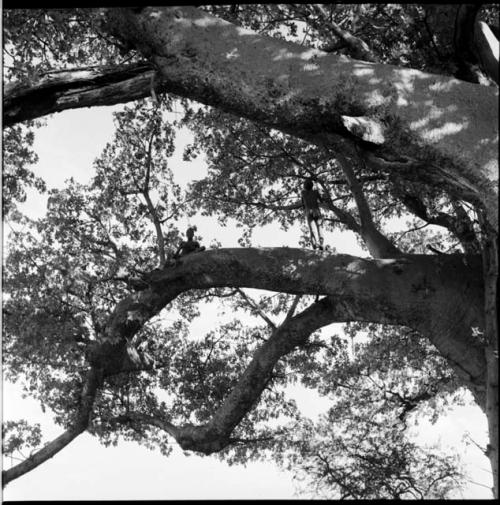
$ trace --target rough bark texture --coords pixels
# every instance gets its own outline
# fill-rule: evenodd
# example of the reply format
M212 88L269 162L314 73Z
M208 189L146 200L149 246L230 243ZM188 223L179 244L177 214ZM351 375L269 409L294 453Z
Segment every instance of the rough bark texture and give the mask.
M220 286L258 288L298 294L315 293L326 296L300 314L289 318L273 332L271 337L257 352L237 384L210 421L202 426L175 426L168 422L168 411L152 417L137 413L126 419L160 427L172 435L183 448L209 454L220 450L232 442L231 432L257 400L269 380L274 366L280 358L305 342L313 331L332 322L365 321L411 326L431 340L473 393L482 408L486 408L485 381L485 357L483 347L472 342L472 327L483 327L483 288L481 280L481 265L478 257L469 257L465 264L462 256L405 256L394 260L373 260L344 255L331 256L299 249L219 249L185 256L177 265L153 272L145 281L151 287L124 300L114 313L106 330L107 341L101 345L108 350L102 357L104 363L109 363L109 352L123 345L124 338L128 339L182 291Z
M48 75L32 85L14 83L5 87L3 103L3 123L4 127L52 113L74 108L116 104L146 97L151 93L151 84L154 73L150 65L145 64L117 66L111 69L84 69L59 72Z
M475 344L472 338L472 327L484 328L482 275L478 258L468 257L466 265L461 255L439 256L414 255L388 260L373 260L344 255L331 256L301 249L283 248L258 249L252 248L238 249L221 249L188 255L176 266L153 272L145 281L152 287L121 301L105 329L106 341L111 347L131 338L145 323L182 292L188 289L204 289L221 286L255 288L297 294L315 294L334 297L335 301L348 307L351 320L382 322L413 327L431 340L471 389L484 409L485 397L485 366L483 349Z
M491 234L484 246L483 258L485 287L485 337L487 344L485 351L485 356L487 367L486 396L486 413L490 438L486 453L490 460L493 476L493 495L498 498L498 469L499 449L498 445L499 425L499 408L498 374L499 370L498 355L498 312L497 308L498 280L498 239Z
M430 180L446 186L450 192L475 203L481 202L487 206L489 220L497 227L497 192L498 168L497 135L497 89L465 83L456 79L393 66L364 62L321 52L294 44L258 35L190 7L161 8L151 7L137 13L127 10L109 10L104 27L126 44L137 49L155 65L169 91L182 95L259 122L322 145L342 148L341 138L362 141L364 132L354 128L348 129L342 116L365 118L365 124L379 124L380 130L374 155L381 160L398 161L413 167L406 175L416 177L423 171Z
M154 65L160 76L156 89L178 94L273 127L323 146L342 150L347 142L358 142L370 148L372 166L397 171L404 177L441 186L455 196L486 207L489 221L498 229L497 194L498 169L497 140L498 116L497 89L470 84L456 79L405 68L354 60L256 34L191 7L152 7L140 10L114 9L104 10L103 28L117 37L127 46L136 48ZM40 99L23 97L26 107L7 91L4 103L5 124L67 108L132 100L149 94L151 74L146 71L133 78L120 78L96 87L94 83L67 92L65 84L51 88L43 84Z

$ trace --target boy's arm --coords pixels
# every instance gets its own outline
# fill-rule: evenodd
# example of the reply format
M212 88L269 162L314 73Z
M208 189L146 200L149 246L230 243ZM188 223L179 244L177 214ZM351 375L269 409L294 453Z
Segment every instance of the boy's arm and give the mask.
M179 255L180 251L182 250L184 246L184 242L181 242L173 256L175 257Z

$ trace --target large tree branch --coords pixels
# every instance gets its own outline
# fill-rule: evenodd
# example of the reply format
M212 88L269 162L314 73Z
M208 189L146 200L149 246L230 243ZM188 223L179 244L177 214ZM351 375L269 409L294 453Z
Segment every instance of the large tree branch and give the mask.
M186 450L193 450L207 454L219 451L231 443L231 433L244 417L253 407L272 378L273 368L280 359L294 350L297 346L304 345L315 330L332 322L353 320L352 308L344 303L335 301L330 297L326 297L295 316L287 318L279 327L275 328L268 340L254 353L252 359L236 384L207 424L199 426L189 424L182 426L176 426L164 419L169 418L165 413L153 416L140 413L134 414L129 418L161 428L174 437L181 447ZM391 315L380 313L374 305L364 314L370 318L374 318L382 322L389 323L393 321ZM128 420L126 415L123 420Z
M112 9L107 12L105 28L124 43L135 48L153 63L170 91L270 126L321 145L344 148L343 139L375 142L374 155L383 160L403 160L414 168L405 172L405 177L420 177L424 172L434 184L443 184L460 198L487 205L491 222L497 227L497 122L497 92L492 88L476 86L447 77L386 65L359 61L324 53L284 41L258 35L190 7L176 8L145 8L138 14L128 10ZM384 120L380 120L382 108Z
M190 289L206 289L216 287L254 288L294 294L313 294L333 297L336 303L345 305L356 320L372 320L374 311L378 311L380 320L411 327L429 338L473 391L481 403L484 390L484 354L481 347L477 347L472 337L473 328L484 328L484 319L480 267L475 265L480 260L469 257L465 266L460 256L440 256L410 255L395 259L373 260L344 255L331 256L301 249L283 248L267 249L220 249L188 255L180 260L176 266L154 271L144 278L145 289L119 302L105 327L103 340L95 353L95 362L104 363L105 374L121 368L126 357L124 342L128 341L154 316L181 293ZM115 351L122 348L121 355Z
M4 472L4 484L25 473L53 456L88 426L96 390L105 377L121 371L142 369L148 365L129 344L135 334L179 294L190 289L205 289L224 286L256 288L296 294L324 294L324 298L296 316L288 317L255 354L243 375L208 424L201 426L166 427L183 448L209 453L220 450L230 442L230 434L251 408L270 379L273 368L280 358L305 342L313 331L332 322L363 321L410 326L429 338L471 390L484 409L485 359L483 348L475 346L470 338L473 327L484 328L482 305L483 285L478 281L480 266L477 259L471 258L466 267L459 256L442 257L415 255L389 260L372 260L345 255L329 256L311 251L290 248L250 249L220 249L187 255L175 266L153 271L145 280L150 287L121 301L108 321L100 341L94 343L88 355L92 366L86 381L78 414L70 430L26 461Z
M140 63L109 68L93 68L62 71L44 76L37 82L30 84L13 82L5 87L3 101L3 123L4 127L52 113L74 108L116 104L136 100L150 95L151 78L155 72L148 63Z
M299 314L294 316L289 315L280 326L274 329L270 337L254 354L252 359L236 384L207 424L197 426L190 424L176 426L171 423L166 412L159 412L152 415L138 412L123 417L126 422L132 420L155 426L169 433L184 450L192 450L208 454L219 451L232 443L231 435L234 429L253 407L272 378L273 368L280 359L294 350L297 346L304 345L312 333L319 328L328 324L363 319L389 324L395 323L399 317L393 310L382 311L376 303L366 304L351 300L347 303L340 297L329 296L315 303Z
M497 37L493 32L488 24L482 21L477 21L475 26L474 33L475 50L482 67L486 74L498 84L499 84L499 41Z
M488 218L496 230L498 225L497 206L498 156L497 149L497 91L491 87L477 86L451 78L394 66L353 60L254 33L191 7L152 7L139 10L103 9L103 28L128 46L136 48L149 60L158 72L157 89L184 96L266 125L323 146L344 149L346 141L369 142L373 165L387 171L399 170L405 178L440 185L457 198L487 207ZM22 120L18 109L34 109L33 117L63 109L133 100L149 93L151 70L128 80L98 87L94 82L80 93L75 88L69 96L45 87L31 95L31 101L16 100L7 92L4 110L6 121Z
M473 82L481 82L482 80L478 66L480 65L485 74L492 79L498 84L499 42L497 38L487 24L477 19L482 4L461 4L456 11L454 41L455 56L459 65L457 76Z

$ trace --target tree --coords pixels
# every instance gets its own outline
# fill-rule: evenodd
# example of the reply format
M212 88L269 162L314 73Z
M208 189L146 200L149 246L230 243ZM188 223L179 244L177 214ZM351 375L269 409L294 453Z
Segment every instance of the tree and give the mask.
M71 184L66 190L52 193L46 219L30 225L36 230L25 244L15 237L6 267L5 345L9 374L32 376L32 393L55 412L65 434L3 474L4 484L36 467L87 429L107 442L118 435L155 442L164 448L165 432L183 448L209 454L240 447L246 458L251 447L272 447L273 432L258 425L276 415L297 416L280 391L279 365L310 344L313 332L330 323L354 321L403 326L430 340L462 386L467 387L488 417L490 436L489 452L497 495L498 360L496 319L497 239L497 91L488 21L495 9L487 7L484 22L475 8L404 6L379 7L368 4L361 7L311 6L240 6L204 8L105 9L93 11L7 11L6 48L13 62L4 99L4 125L10 133L17 123L69 108L126 102L152 95L154 105L141 101L118 116L117 137L96 163L96 175L88 189ZM373 259L295 249L215 249L169 264L169 249L179 235L172 222L183 208L180 192L170 183L166 157L172 149L172 126L163 119L172 99L166 92L211 106L197 111L184 99L185 121L195 131L197 143L185 154L191 156L204 149L212 170L207 180L192 185L189 197L208 213L237 216L246 230L242 245L250 245L251 228L275 219L285 228L300 219L300 204L293 195L298 181L311 176L324 192L328 227L355 231ZM281 325L267 321L266 333L227 328L240 334L243 346L216 344L212 334L201 347L181 343L182 325L165 331L154 318L171 303L181 312L194 311L201 289L213 297L238 293L255 313L266 314L241 288L265 289L283 294L278 310L287 314ZM414 230L410 240L384 233L384 220L408 212L421 222L442 227L453 254L427 254L440 237ZM492 85L474 84L451 77L449 23L453 8L457 19L455 49L457 75ZM388 17L391 25L372 47L356 34ZM397 52L392 50L407 22L417 34L419 23L427 23L426 37L407 38ZM284 40L297 34L297 22L304 22L312 46L320 46L328 52ZM30 349L50 337L42 363L32 363ZM170 405L155 398L151 391L162 386L179 398ZM410 398L400 394L404 406L430 399L417 393ZM400 455L409 452L404 440L393 436ZM109 66L119 53L133 62ZM6 187L7 201L14 201L20 192ZM471 41L464 26L479 26ZM19 23L26 27L20 39L14 34ZM13 162L11 172L26 180ZM297 374L306 361L291 366ZM87 63L87 68L75 70L76 63ZM34 296L27 287L38 286Z

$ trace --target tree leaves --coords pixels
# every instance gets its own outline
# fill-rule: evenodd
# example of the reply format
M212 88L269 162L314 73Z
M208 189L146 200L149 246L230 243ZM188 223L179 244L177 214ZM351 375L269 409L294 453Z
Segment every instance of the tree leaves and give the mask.
M94 344L104 337L117 304L132 293L134 281L164 265L180 240L177 221L200 213L216 217L223 224L232 217L242 229L241 246L250 246L254 229L272 223L287 230L303 225L300 193L304 180L311 177L325 198L324 225L327 231L358 230L365 216L335 153L254 123L184 101L184 121L170 121L174 97L137 101L114 114L116 133L94 164L95 174L88 185L69 180L63 189L50 189L46 216L34 222L15 213L15 202L25 200L27 186L43 191L46 186L26 168L36 162L31 125L9 128L4 131L4 209L19 225L9 238L4 281L4 360L7 380L22 380L26 390L55 414L55 422L70 427ZM408 437L405 429L418 413L436 419L452 401L461 401L457 380L435 348L410 329L349 324L344 338L331 330L311 335L306 343L277 363L262 395L232 432L229 446L218 455L232 464L270 456L323 496L338 498L447 498L461 476L456 459L422 450ZM170 454L168 434L143 417L180 425L204 425L211 420L235 386L260 344L268 340L273 328L291 315L292 297L283 293L255 295L216 287L208 293L193 291L179 296L169 308L169 325L164 313L146 323L127 343L127 350L149 358L147 367L106 377L98 392L88 430L105 445L115 445L121 437ZM308 6L270 5L204 6L218 15L273 36L298 40L306 45L349 54L349 47L327 27L330 20L368 43L380 61L451 74L441 41L422 29L427 11L421 6L362 4L326 5L324 14ZM96 12L77 10L6 11L6 49L10 54L7 78L29 82L46 72L83 65L104 65L119 60L119 51L96 31ZM420 218L441 219L445 213L460 220L458 209L440 188L425 189L424 185L404 183L352 156L356 178L377 227L385 233L387 221L411 211ZM208 176L191 184L186 195L175 182L171 164L177 127L188 126L194 133L194 141L184 152L185 161L205 154L208 164ZM426 245L454 245L452 233L430 232L415 220L416 230L391 235L405 253L426 253ZM217 327L208 324L202 334L190 335L188 323L200 315L199 303L217 300L238 317ZM288 388L294 384L319 393L331 405L327 413L317 421L303 418ZM21 423L7 426L6 453L40 443L40 429ZM295 311L313 304L313 296L303 296ZM129 310L129 318L136 318L139 311Z
M7 421L2 424L2 453L6 456L11 456L27 448L35 448L41 444L41 430L39 424L31 425L24 419L17 421Z
M39 191L44 192L46 188L45 183L41 178L36 176L28 167L34 164L38 161L38 156L32 149L34 138L34 129L37 123L31 122L24 125L17 125L3 130L3 171L2 175L3 185L3 195L2 212L4 217L9 217L14 220L20 218L15 214L16 202L24 202L26 199L26 188L33 187Z

